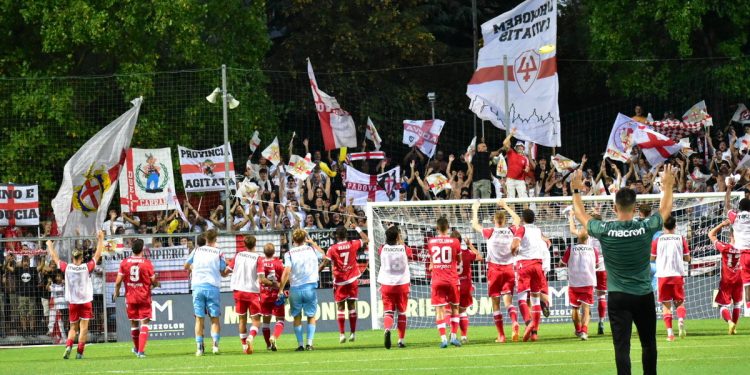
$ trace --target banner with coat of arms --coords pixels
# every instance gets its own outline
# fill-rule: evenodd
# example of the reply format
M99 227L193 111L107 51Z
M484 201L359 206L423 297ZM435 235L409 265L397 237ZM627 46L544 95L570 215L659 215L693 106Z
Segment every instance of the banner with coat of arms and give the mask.
M120 173L120 200L122 212L139 212L175 209L174 200L168 199L169 191L175 191L174 176L171 159L171 148L151 149L143 149L131 148L127 150L124 173Z
M224 145L202 150L193 150L178 145L178 150L180 162L180 170L184 187L186 192L225 191L226 170L224 160ZM229 173L230 186L234 185L235 170L232 157L231 146L228 145Z

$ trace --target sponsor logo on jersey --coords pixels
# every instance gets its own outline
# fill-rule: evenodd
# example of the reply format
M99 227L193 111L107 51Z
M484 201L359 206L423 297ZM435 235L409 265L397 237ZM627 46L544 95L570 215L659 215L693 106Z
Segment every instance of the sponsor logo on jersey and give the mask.
M646 234L646 229L642 227L638 229L624 230L616 230L612 229L607 232L607 235L610 237L624 238L625 237L633 237Z

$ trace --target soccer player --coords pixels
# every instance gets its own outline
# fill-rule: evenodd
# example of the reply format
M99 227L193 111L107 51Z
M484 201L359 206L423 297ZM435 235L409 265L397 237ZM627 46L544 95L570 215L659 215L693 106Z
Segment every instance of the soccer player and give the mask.
M480 224L478 216L479 202L473 203L472 227L483 235L487 243L487 268L488 294L492 301L494 320L498 334L496 342L502 343L506 341L503 324L503 317L500 308L500 299L502 298L504 306L512 322L512 341L519 341L519 331L518 316L516 308L512 303L513 291L515 286L514 259L514 254L524 235L524 227L520 225L521 219L507 204L504 200L499 200L498 205L506 211L496 211L493 218L494 228L483 228ZM512 217L512 226L506 227L506 212Z
M49 255L65 275L65 298L69 303L69 314L70 328L63 358L68 359L72 350L72 346L78 331L78 342L76 359L83 359L84 351L88 333L89 320L93 318L92 304L93 298L93 288L91 274L100 258L104 247L104 232L100 230L97 234L97 247L92 259L83 264L83 251L79 249L72 250L72 263L61 261L54 247L53 241L46 241Z
M279 291L280 281L284 268L283 263L275 255L275 246L271 243L267 243L264 247L264 252L263 267L265 274L265 278L269 281L261 284L261 312L263 316L263 334L268 350L277 351L276 342L283 332L285 323L285 314L284 303L277 303ZM275 324L272 336L269 325L272 317L275 317Z
M219 355L220 327L220 296L221 278L228 275L227 265L222 250L216 247L216 242L218 234L214 228L205 232L206 245L199 247L189 254L184 267L186 269L191 270L191 284L193 291L193 303L195 319L195 337L197 349L196 356L202 356L204 352L204 322L207 311L211 322L211 334L213 342L212 352Z
M152 317L152 297L151 290L159 285L154 270L153 264L143 256L144 243L142 239L137 239L132 242L131 248L133 255L121 261L114 288L113 300L120 296L120 288L124 280L127 311L127 316L131 326L131 337L133 341L133 351L138 358L145 358L145 352L149 331L149 324Z
M346 309L348 308L348 312L350 325L350 334L349 341L354 342L355 336L357 317L357 306L359 278L361 275L357 261L357 254L368 242L368 235L364 233L360 227L354 227L360 236L360 240L347 241L347 229L342 225L336 228L335 234L337 242L328 249L327 254L327 258L331 261L333 269L334 299L337 305L337 318L340 336L340 343L346 343L345 328Z
M598 317L598 326L597 335L604 335L604 319L606 315L607 303L606 295L607 289L607 275L599 240L588 235L586 228L578 228L575 222L575 216L571 210L569 217L569 228L572 235L578 237L581 233L585 233L588 237L586 244L600 250L599 251L599 255L600 259L597 260L596 279L595 293L596 293L598 301L597 307ZM597 220L601 220L601 215L597 214L592 214L591 217ZM643 213L642 207L645 205L641 205L640 212Z
M656 261L656 276L658 280L658 299L662 306L663 318L667 331L667 341L674 341L674 336L672 328L672 306L674 305L678 317L679 331L679 337L685 337L686 333L684 323L686 315L686 310L683 304L685 296L683 276L685 272L683 261L687 262L691 259L687 242L683 236L675 233L676 221L673 216L669 216L664 222L664 229L661 235L652 242L651 259Z
M568 289L569 303L572 308L572 320L574 324L576 336L583 340L588 340L588 324L590 320L590 308L593 303L593 298L594 286L596 283L596 274L597 263L601 260L598 249L587 244L588 234L583 231L578 234L578 244L568 248L564 254L559 266L568 267Z
M235 302L235 312L239 317L239 325L238 330L243 352L247 354L253 354L253 343L260 325L261 310L260 305L260 287L261 283L267 284L262 256L255 251L256 239L253 235L246 235L243 239L245 250L236 253L234 258L228 262L227 270L231 272L230 284ZM248 314L253 322L248 335L247 328L247 322Z
M436 323L441 339L440 348L448 348L445 319L447 313L451 316L450 324L451 328L450 343L455 346L460 347L460 343L456 336L460 320L458 306L459 302L458 293L458 281L457 264L461 262L461 255L460 242L456 239L449 236L449 224L447 218L439 217L436 224L437 236L428 239L427 245L430 256L431 282L431 303L435 307L436 317ZM445 311L450 304L450 312Z
M392 226L385 231L386 244L381 246L378 252L380 259L380 267L378 271L377 280L381 287L381 295L383 303L384 317L384 345L386 349L391 349L391 332L394 321L394 316L397 315L398 343L399 348L405 347L404 339L407 325L407 318L405 314L407 308L410 283L409 259L413 258L412 250L402 242L398 227Z
M728 323L728 333L732 335L736 334L736 326L740 317L742 302L742 287L741 272L739 263L741 253L731 245L733 239L730 234L730 243L725 243L718 240L718 233L725 227L731 225L730 220L726 220L715 227L711 229L708 235L711 242L722 255L722 267L718 293L715 298L715 302L720 306L721 317ZM731 305L732 309L731 314L729 310Z
M614 209L617 219L609 222L593 219L585 210L581 196L584 185L581 170L574 172L571 182L575 218L586 228L588 234L600 241L608 274L609 317L615 351L615 357L618 374L631 374L630 345L633 322L637 328L642 349L642 365L644 374L657 374L656 321L655 303L650 277L650 256L649 245L655 232L661 229L664 217L670 216L673 204L673 192L675 180L671 165L666 165L662 177L662 196L659 206L659 212L641 221L634 221L637 194L634 190L627 188L620 189L616 194Z
M546 279L542 267L544 257L549 245L540 228L534 225L535 219L534 211L525 208L522 213L522 220L524 228L524 235L520 243L516 257L517 261L516 265L518 275L517 288L519 296L519 306L523 317L527 324L522 341L536 341L542 313L541 304L541 293ZM525 298L530 293L531 315L529 323L529 309Z
M738 211L732 209L728 213L728 218L732 226L734 241L733 247L741 253L740 258L741 278L745 292L745 297L746 309L750 309L750 199L742 198L738 205ZM730 191L734 188L734 183L731 179L727 187L727 194L725 200L725 207L730 207L729 204Z
M459 291L459 325L461 336L461 343L464 344L468 343L467 332L468 334L469 320L466 310L473 305L473 292L474 288L472 278L472 263L475 261L482 261L484 256L474 247L470 239L467 237L463 239L466 247L461 246L461 256L462 262L458 265ZM451 237L462 241L462 235L455 230L451 233Z
M290 314L294 319L294 329L298 344L296 351L314 350L313 342L316 325L315 315L317 311L317 295L315 290L319 280L319 262L324 259L325 253L313 240L309 238L303 229L295 229L292 235L293 246L284 256L284 269L279 290L279 299L282 295L285 285L290 283ZM303 310L307 318L307 345L303 347L302 320Z

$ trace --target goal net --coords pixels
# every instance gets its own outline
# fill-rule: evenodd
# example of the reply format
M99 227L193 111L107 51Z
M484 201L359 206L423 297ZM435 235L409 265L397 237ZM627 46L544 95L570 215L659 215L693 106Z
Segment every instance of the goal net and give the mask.
M437 218L444 216L449 220L451 227L470 239L484 257L487 252L485 241L480 233L475 232L471 227L472 205L477 200L453 200L449 201L424 201L368 203L367 213L369 231L372 235L369 250L369 264L372 275L377 275L380 265L377 249L385 243L385 230L392 225L398 225L403 241L414 251L414 259L410 263L411 285L407 313L410 328L432 328L435 323L435 312L430 303L430 279L428 250L425 245L428 238L435 235L435 225ZM719 317L713 301L720 277L720 256L707 237L708 231L724 219L724 193L675 194L673 213L677 221L677 233L686 236L693 259L686 267L685 284L688 319L702 319ZM567 270L558 264L567 247L575 243L576 239L570 234L568 216L572 197L542 197L523 199L506 199L510 206L520 215L522 209L527 207L536 212L536 224L551 241L550 254L550 269L547 275L551 305L549 317L542 320L548 323L569 322ZM472 262L472 270L474 303L467 311L471 325L493 325L492 304L487 292L486 265L482 262ZM587 212L601 214L604 220L614 220L613 196L583 197ZM370 300L374 310L372 316L374 329L382 327L383 314L380 285L370 287ZM486 229L494 226L492 219L497 208L497 200L480 199L479 222ZM640 195L637 204L649 205L654 213L658 212L660 195ZM736 207L742 193L734 193L731 198L731 206ZM728 229L720 235L720 240L728 240ZM597 317L596 304L592 308L592 317ZM512 302L517 306L517 295Z

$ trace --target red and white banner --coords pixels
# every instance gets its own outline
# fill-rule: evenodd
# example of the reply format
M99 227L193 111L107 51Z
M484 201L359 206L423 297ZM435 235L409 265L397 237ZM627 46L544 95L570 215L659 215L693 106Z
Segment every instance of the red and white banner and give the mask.
M224 146L219 146L203 150L194 150L186 148L182 146L178 146L180 165L180 170L184 187L186 192L224 191L225 187L226 172L224 157ZM230 186L234 186L235 171L231 149L229 145L228 159L229 157L229 176Z
M39 208L38 185L26 185L0 184L0 227L5 226L35 226L39 225Z
M445 123L444 120L436 119L434 120L403 120L404 130L402 142L410 147L415 146L423 153L429 157L433 157L438 141L440 134Z
M381 151L372 151L370 152L362 152L352 153L347 156L350 161L369 160L380 160L385 158L385 152Z
M368 116L367 122L367 126L365 134L365 138L373 142L376 150L380 150L381 144L382 144L382 140L377 131L372 121Z
M618 114L612 128L604 158L623 162L627 162L629 160L633 144L633 134L641 124L627 116L620 113Z
M376 175L371 175L363 173L351 166L347 166L346 171L345 183L346 189L346 200L354 198L354 205L366 205L367 201L377 202L400 201L400 167L396 167L384 173Z
M142 98L137 98L131 102L134 106L101 130L84 144L65 165L63 173L63 180L57 195L52 202L56 221L62 236L91 235L101 228L113 197L132 136L142 102Z
M674 140L678 141L690 135L699 133L703 130L704 126L708 126L706 120L694 123L690 123L674 120L664 120L662 121L647 121L646 124L652 127L656 131Z
M168 199L168 190L175 191L174 180L174 172L172 166L171 152L170 148L152 149L129 148L127 152L124 173L120 174L120 203L122 212L139 212L168 210L175 209L174 201Z
M733 115L731 120L738 123L743 124L750 124L750 110L742 103L737 103L737 109Z
M319 89L310 60L308 58L308 74L314 99L316 109L320 121L325 150L331 150L343 147L357 147L355 122L348 112L341 108L335 97L329 95Z
M493 159L493 163L497 164L496 165L496 175L500 177L506 177L507 173L507 164L505 159L503 155L498 155Z
M184 269L185 262L189 254L189 250L184 246L163 247L154 249L149 248L149 244L146 244L146 248L143 255L152 262L156 276L160 283L160 287L152 290L152 294L189 293L189 284L190 276L189 271ZM112 252L105 256L104 268L107 284L107 294L110 295L114 289L114 284L122 260L132 255L132 250L129 248L120 248L119 250Z
M261 140L259 136L259 131L255 130L253 134L249 143L249 145L251 153L254 153L257 148L261 144Z
M706 105L704 100L699 102L694 105L687 111L683 114L682 118L685 123L693 124L698 123L702 123L706 126L712 126L713 124L711 116L708 114Z
M559 154L552 156L552 164L556 170L558 172L562 173L572 171L578 168L579 164L574 161L573 160Z
M449 181L446 176L440 173L435 173L426 177L426 181L433 194L437 195L444 190L448 190L453 189Z
M470 100L470 108L479 118L492 122L496 127L508 131L515 129L517 138L550 147L561 146L558 94L559 89L556 60L557 1L545 0L526 0L513 9L481 25L484 45L479 51L477 69L468 84L466 93ZM510 113L506 113L505 86L507 82L507 100ZM510 122L506 124L506 115Z
M633 140L642 152L651 166L655 166L661 163L674 154L680 151L682 147L680 144L660 133L654 131L643 125L637 127L633 135Z
M307 179L310 175L315 166L315 165L311 160L311 156L308 152L304 158L300 156L296 155L292 155L289 162L288 167L286 170L289 174L293 175L296 179L303 180Z

